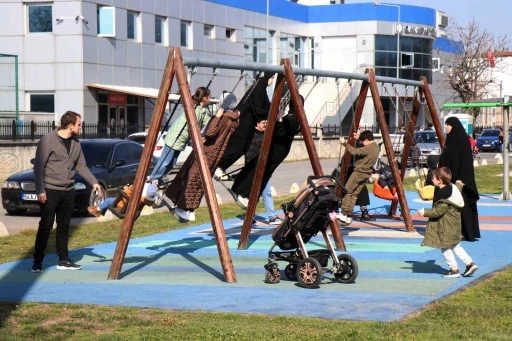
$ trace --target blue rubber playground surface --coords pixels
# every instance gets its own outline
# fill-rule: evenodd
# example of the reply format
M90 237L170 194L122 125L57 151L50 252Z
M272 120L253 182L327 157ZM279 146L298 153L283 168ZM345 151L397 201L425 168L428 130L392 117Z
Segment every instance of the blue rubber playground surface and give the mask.
M30 273L32 259L0 264L0 301L68 303L157 308L163 309L281 315L338 319L385 321L397 320L423 307L429 303L457 290L484 275L504 267L512 262L512 220L509 214L512 204L485 196L480 202L479 210L482 238L474 243L462 242L480 268L473 277L449 279L440 277L446 266L439 250L420 246L426 222L423 218L414 217L416 233L406 233L402 221L383 218L369 224L357 222L342 231L349 254L355 257L359 265L359 276L354 284L342 284L335 281L332 275L326 274L319 289L303 289L282 274L280 284L264 284L266 256L272 244L271 235L275 227L259 223L253 227L248 250L242 251L236 250L242 223L239 218L223 221L238 282L232 285L224 282L211 225L207 224L131 240L119 280L108 281L107 277L116 243L101 244L71 251L71 258L83 265L83 271L58 271L55 267L57 260L56 255L48 255L45 260L43 274ZM389 202L372 198L371 214L383 214ZM411 210L432 205L419 200L415 193L407 193ZM309 250L325 247L320 235L306 245ZM280 269L284 271L285 263L280 263Z

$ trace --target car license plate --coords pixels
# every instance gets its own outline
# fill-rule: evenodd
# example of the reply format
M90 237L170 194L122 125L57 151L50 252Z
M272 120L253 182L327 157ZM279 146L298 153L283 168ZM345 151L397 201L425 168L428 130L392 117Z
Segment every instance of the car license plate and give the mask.
M483 147L491 147L491 145L489 144L483 144Z
M22 200L35 201L39 200L38 199L36 194L22 194Z

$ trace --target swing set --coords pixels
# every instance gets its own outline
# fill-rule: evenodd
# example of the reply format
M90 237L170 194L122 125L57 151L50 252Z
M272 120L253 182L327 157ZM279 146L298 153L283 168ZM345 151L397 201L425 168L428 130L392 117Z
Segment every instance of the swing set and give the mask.
M237 281L212 180L212 178L205 155L185 67L210 67L215 70L222 69L260 71L278 74L269 112L267 127L265 131L253 184L238 246L239 250L246 250L249 237L272 139L283 92L286 82L291 100L294 104L303 137L315 177L324 175L314 143L310 128L299 95L296 75L338 78L362 81L360 92L356 102L355 111L349 137L349 144L354 145L354 133L358 131L360 121L368 90L370 90L389 161L392 170L398 197L407 231L411 232L414 230L402 183L405 167L399 172L385 117L377 82L417 86L420 97L424 95L439 139L444 145L444 138L427 80L416 81L375 76L373 69L368 69L362 74L312 69L293 68L289 59L282 59L279 65L182 57L181 48L173 47L170 51L157 98L143 151L134 182L133 192L127 202L122 227L107 279L119 279L134 223L136 219L144 185L168 100L168 95L174 80L176 79L193 146L194 153L200 169L200 173L221 265L226 283L233 283ZM419 107L418 99L414 98L413 111L407 127L412 132L406 135L403 157L408 156ZM330 227L338 251L347 251L337 221L332 221ZM346 171L350 158L343 158L343 166ZM342 171L339 176L343 184L347 173Z

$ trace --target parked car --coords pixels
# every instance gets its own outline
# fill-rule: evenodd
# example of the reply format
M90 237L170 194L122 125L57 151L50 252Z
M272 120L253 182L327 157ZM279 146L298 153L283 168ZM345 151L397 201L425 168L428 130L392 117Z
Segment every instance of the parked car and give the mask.
M441 149L439 139L435 130L424 130L414 133L414 139L417 143L417 145L420 149L421 152L420 161L421 164L426 164L427 156L433 154L441 154Z
M153 155L154 157L158 158L160 157L163 150L164 145L165 145L164 141L167 134L167 132L163 132L159 137L157 141ZM125 138L128 140L130 140L140 144L143 148L147 137L147 132L139 132L130 135Z
M153 156L157 158L160 158L163 150L165 137L168 133L164 131L158 140L154 151ZM184 151L181 152L179 156L176 165L177 169L184 163L192 151L193 150L190 143L188 143ZM140 133L135 133L127 137L127 139L138 143L144 146L147 136L147 132L138 132Z
M101 203L107 197L113 197L117 195L118 187L126 184L133 183L142 153L142 146L135 142L117 139L80 140L87 165L104 190L101 196L95 195L90 185L77 173L75 177L75 210L82 212L87 212L87 207ZM1 189L2 205L7 212L12 215L23 215L28 210L39 209L38 201L35 186L33 169L12 174L4 183ZM150 168L154 166L155 160L153 158Z
M500 130L496 128L492 128L488 129L484 129L481 135L476 138L477 146L480 151L497 151L497 152L501 151L501 145L499 142L499 138Z

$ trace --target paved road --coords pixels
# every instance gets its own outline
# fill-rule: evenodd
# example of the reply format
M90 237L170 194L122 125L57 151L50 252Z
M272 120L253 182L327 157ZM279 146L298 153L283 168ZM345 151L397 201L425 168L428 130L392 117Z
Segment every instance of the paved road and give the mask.
M311 166L309 162L296 162L292 163L283 163L277 170L272 178L271 183L278 195L283 195L288 194L293 183L301 184L307 176L313 174ZM5 226L11 235L19 232L25 229L36 229L39 221L39 211L30 211L23 217L10 216L6 214L5 210L0 209L0 220ZM234 201L231 196L218 182L214 181L215 189L224 203ZM337 160L333 159L320 160L325 173L330 173L335 167ZM72 219L72 225L87 223L96 222L97 218L92 217L74 216ZM482 153L481 160L486 159L489 164L496 164L498 159L494 159L495 153ZM156 211L164 211L167 209L163 208ZM203 199L202 205L205 204Z

